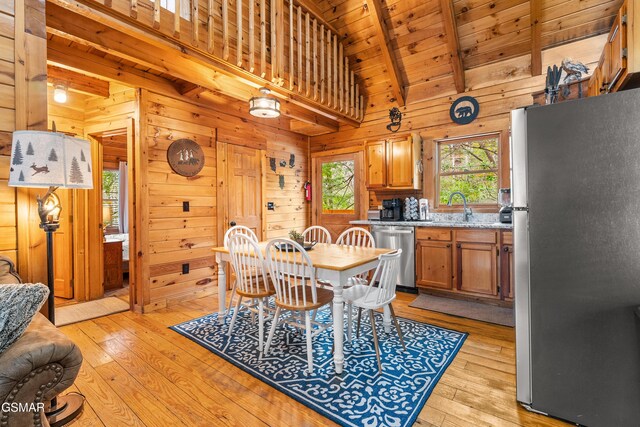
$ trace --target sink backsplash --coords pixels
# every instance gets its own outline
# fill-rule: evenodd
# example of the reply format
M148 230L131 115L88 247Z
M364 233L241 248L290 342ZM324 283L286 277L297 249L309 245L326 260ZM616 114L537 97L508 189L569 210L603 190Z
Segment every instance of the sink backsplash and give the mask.
M473 213L468 222L475 223L494 223L499 222L499 213ZM462 213L430 213L433 220L437 222L458 222L462 221Z

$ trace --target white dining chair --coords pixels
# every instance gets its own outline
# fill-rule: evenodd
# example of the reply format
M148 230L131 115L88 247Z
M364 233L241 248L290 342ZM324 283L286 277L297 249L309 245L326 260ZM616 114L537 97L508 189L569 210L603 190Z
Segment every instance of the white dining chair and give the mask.
M277 325L283 322L300 329L304 329L306 333L307 359L307 371L310 375L313 371L313 361L312 338L330 326L311 319L311 311L315 311L332 302L333 291L318 287L316 281L316 270L307 254L301 245L289 239L273 239L266 247L266 261L271 279L276 292L275 304L276 310L263 354L267 356ZM283 310L292 312L292 314L304 313L304 326L302 322L302 316L293 315L286 318L279 317ZM290 252L278 249L288 244L296 252Z
M336 241L336 244L341 245L375 248L376 246L374 236L367 230L360 227L352 227L341 233ZM360 284L365 286L368 282L368 278L371 272L364 272L348 279L347 287L349 287Z
M262 353L264 340L264 333L265 305L269 297L275 294L275 290L271 286L266 272L264 258L257 243L249 236L239 233L231 236L228 241L230 260L236 275L236 284L238 299L229 327L228 336L232 335L233 329L244 298L254 301L244 306L251 311L258 314L259 339L258 346L259 352Z
M223 243L225 248L229 248L228 244L231 237L238 234L246 236L257 243L258 241L257 235L250 228L241 225L237 225L232 227L227 230L224 236ZM235 296L236 290L236 280L232 285L231 293L227 310L227 315L233 306L233 301Z
M310 242L325 243L332 244L332 239L330 233L327 229L321 226L311 226L306 229L302 234L305 242Z
M347 305L348 318L347 323L347 332L348 340L351 341L352 337L352 307L358 308L357 331L357 336L359 336L362 310L369 310L370 317L376 355L379 371L382 371L377 333L375 323L374 310L389 308L401 343L404 350L406 350L402 332L393 309L392 303L396 297L396 286L398 274L400 267L400 261L402 250L398 249L397 251L389 254L384 254L379 256L379 263L369 285L355 285L345 290L343 294L344 299Z

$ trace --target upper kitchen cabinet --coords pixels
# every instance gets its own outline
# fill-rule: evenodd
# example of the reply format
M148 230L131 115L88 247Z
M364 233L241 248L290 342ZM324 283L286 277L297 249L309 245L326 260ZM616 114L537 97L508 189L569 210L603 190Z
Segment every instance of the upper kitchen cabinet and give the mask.
M422 189L422 140L418 134L412 134L408 136L365 143L366 179L367 189Z

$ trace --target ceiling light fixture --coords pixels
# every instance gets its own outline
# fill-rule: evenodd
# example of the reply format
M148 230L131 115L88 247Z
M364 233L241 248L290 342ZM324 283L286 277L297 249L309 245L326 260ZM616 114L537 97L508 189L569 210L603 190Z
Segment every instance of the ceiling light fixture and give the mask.
M54 89L53 98L55 102L60 103L66 103L68 98L66 86L59 84L54 87Z
M262 95L262 96L251 98L249 102L249 111L251 115L261 118L276 118L280 116L280 101L273 97L268 96L271 91L264 87L259 89Z

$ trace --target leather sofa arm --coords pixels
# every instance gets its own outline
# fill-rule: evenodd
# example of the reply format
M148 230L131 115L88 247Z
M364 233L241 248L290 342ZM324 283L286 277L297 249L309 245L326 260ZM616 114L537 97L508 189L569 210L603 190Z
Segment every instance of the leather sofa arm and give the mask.
M81 367L82 357L79 348L38 312L22 337L0 355L0 402L3 406L0 413L0 426L6 427L31 425L38 426L43 425L40 403L47 402L73 384ZM12 403L32 403L31 412L16 411Z

